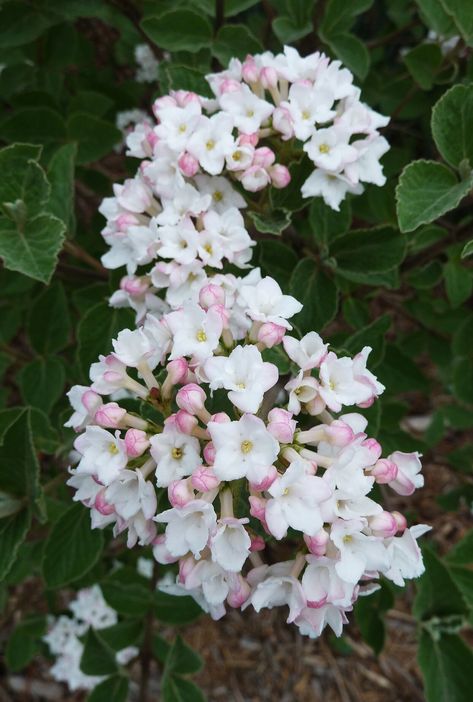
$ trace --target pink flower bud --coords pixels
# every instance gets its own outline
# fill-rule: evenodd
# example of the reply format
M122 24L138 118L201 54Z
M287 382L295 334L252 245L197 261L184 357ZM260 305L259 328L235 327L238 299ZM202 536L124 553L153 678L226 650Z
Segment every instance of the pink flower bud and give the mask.
M146 432L132 428L127 430L125 437L125 446L127 454L130 458L135 458L142 455L149 445L149 441Z
M230 317L230 312L224 305L220 304L216 304L211 307L212 311L216 312L219 316L222 322L222 326L224 329L228 328L228 325Z
M407 521L405 517L401 513L397 511L392 511L392 515L396 521L397 527L398 532L402 533L406 530L407 526Z
M357 404L358 407L361 408L367 408L371 407L374 402L375 398L375 396L372 397L365 401Z
M176 562L180 559L171 555L166 545L166 538L164 534L160 534L153 541L153 555L156 561L161 564L165 565Z
M224 412L219 412L211 416L211 421L213 422L222 423L226 423L231 421L229 415Z
M81 402L89 414L89 415L94 416L96 412L102 404L102 399L99 394L94 391L89 389L85 391L81 398Z
M269 173L262 167L255 165L245 170L241 176L240 180L245 190L252 192L256 192L266 187L270 181Z
M305 408L308 414L312 416L315 416L319 414L324 410L326 406L324 401L318 394L316 397L305 404Z
M269 169L269 173L271 180L272 184L275 188L280 189L284 188L290 183L291 179L291 175L288 168L281 164L275 164Z
M387 459L379 459L376 463L372 469L371 469L370 473L375 479L377 483L382 484L386 484L396 479L398 473L398 469L395 463Z
M242 77L245 82L250 83L256 83L259 78L259 70L253 57L248 55L242 65Z
M159 138L152 129L147 133L146 138L146 140L151 147L152 151L154 148L159 141Z
M267 468L266 473L259 481L258 483L250 482L251 489L260 492L267 490L270 488L274 481L278 477L278 473L276 467L272 465Z
M323 529L319 529L321 530L311 537L307 535L304 535L304 540L310 552L314 555L319 557L325 555L327 546L329 539L329 534Z
M115 221L119 231L126 232L130 226L135 226L139 224L139 220L137 216L131 213L125 212L120 214L119 214Z
M176 107L177 103L175 99L168 95L166 95L155 100L152 106L152 110L155 116L159 119L159 111L166 108L171 107Z
M330 425L325 426L325 432L330 443L334 444L336 446L346 446L354 439L354 433L350 426L342 420L335 420Z
M196 103L200 104L200 98L195 92L183 90L176 91L172 91L171 96L175 99L179 107L184 107L192 103Z
M214 284L207 284L200 290L199 297L199 303L204 310L207 310L211 307L215 305L224 305L225 301L225 293L222 287Z
M291 417L293 417L292 413L281 408L273 408L268 415L268 422L267 429L278 442L288 444L292 443L296 426L296 421Z
M265 512L267 500L256 496L249 496L250 510L250 514L261 522L265 523Z
M199 163L197 159L187 152L185 152L178 158L178 165L180 170L183 175L190 178L194 176L198 172L199 168Z
M266 348L271 348L281 342L286 332L286 328L271 322L264 322L259 329L257 337L258 341L265 345Z
M96 412L94 418L97 423L98 424L103 427L114 428L118 428L121 422L126 414L126 410L122 408L115 402L111 402L102 405Z
M265 169L269 168L274 163L275 159L275 153L270 148L266 147L260 147L255 150L253 162L252 166L260 166Z
M195 383L190 383L180 388L176 395L176 402L179 408L185 410L191 414L196 414L203 410L205 406L206 394L202 387L201 387Z
M184 585L186 584L186 580L195 567L196 566L196 562L193 556L189 555L179 560L179 570L178 579L180 584Z
M398 530L398 525L395 517L390 512L384 511L369 518L368 523L373 535L383 538L388 538L394 536Z
M231 588L226 601L230 607L237 608L241 607L250 595L251 589L246 580L239 574L235 577L234 582L231 582Z
M121 279L120 284L120 288L132 296L141 296L145 294L149 287L149 283L147 279L143 277L133 276L126 276Z
M376 439L372 438L368 438L361 444L365 447L369 449L369 450L374 456L376 460L381 456L382 452L382 447Z
M202 466L193 471L191 478L191 482L194 489L200 492L209 492L220 485L220 481L215 474L212 468L208 466Z
M290 139L294 136L294 131L292 119L289 111L287 108L279 106L274 111L272 115L272 122L274 129L281 133L282 138L284 141Z
M266 89L273 88L277 86L278 82L278 75L276 70L272 67L265 67L261 70L259 78L262 86Z
M245 134L241 133L238 139L238 145L242 146L247 145L254 147L258 144L259 138L257 132L250 134Z
M265 548L265 543L264 539L260 536L256 535L252 535L251 538L250 552L256 552L263 551Z
M203 450L203 455L205 460L209 465L213 465L213 464L215 460L215 454L216 456L215 448L212 442L210 440L205 446Z
M183 358L178 358L169 362L166 367L168 374L167 378L172 385L180 384L185 382L187 376L188 370L188 365L187 361Z
M181 432L190 435L195 427L197 426L198 422L197 418L193 415L189 413L184 410L180 409L175 415L175 424L177 429Z
M172 481L168 487L168 497L170 504L174 507L182 507L195 498L195 496L188 479Z
M178 430L176 417L178 413L175 413L170 415L166 418L164 420L164 426L169 429L173 429Z
M105 488L96 495L94 503L94 507L101 515L107 516L113 514L115 511L114 505L107 502L105 495L106 490Z

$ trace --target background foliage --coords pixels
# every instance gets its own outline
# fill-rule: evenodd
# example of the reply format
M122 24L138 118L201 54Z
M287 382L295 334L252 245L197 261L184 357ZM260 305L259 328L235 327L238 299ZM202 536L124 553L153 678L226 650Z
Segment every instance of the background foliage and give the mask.
M435 529L424 554L428 571L416 585L413 613L418 623L418 656L428 702L461 702L471 699L468 681L473 661L464 627L473 620L472 535L466 533L466 515L473 498L471 475L473 444L467 436L473 425L473 313L468 306L473 287L472 193L473 181L473 5L463 0L225 0L150 0L145 2L82 0L15 0L0 3L0 175L0 375L5 379L0 396L0 600L7 634L6 663L13 672L25 668L38 653L46 619L36 613L61 610L60 588L100 582L106 599L123 616L125 641L142 643L141 700L145 700L151 658L160 664L164 702L201 699L201 692L186 676L200 669L200 658L177 636L171 643L153 632L152 618L164 624L184 624L200 614L189 598L170 599L137 573L132 556L108 532L90 531L88 511L72 503L63 482L73 433L62 426L68 415L65 391L72 383L87 382L87 367L130 319L126 310L111 310L106 303L120 276L105 271L98 260L106 249L99 234L102 224L95 208L114 182L134 173L135 163L113 149L122 139L114 121L117 111L149 106L155 97L175 87L207 92L203 75L234 57L291 44L305 54L319 49L343 61L354 73L367 103L393 119L384 132L392 147L384 159L388 182L384 188L371 187L334 213L317 198L308 205L298 195L305 164L296 164L292 186L255 203L247 222L258 241L255 261L305 304L296 322L302 333L317 328L335 348L353 352L367 343L375 348L371 365L388 390L369 417L386 450L423 451L428 493L436 503L411 519L434 517L436 527L451 520L457 524L448 551ZM90 695L91 702L126 700L128 683L124 672L117 670L105 632L89 638L83 660L84 670L111 676ZM357 605L356 618L362 636L378 654L384 643L384 617L397 593L387 588ZM147 42L160 61L158 81L153 85L135 82L134 46ZM21 601L25 581L35 577L34 601ZM447 484L436 479L439 464L451 468Z

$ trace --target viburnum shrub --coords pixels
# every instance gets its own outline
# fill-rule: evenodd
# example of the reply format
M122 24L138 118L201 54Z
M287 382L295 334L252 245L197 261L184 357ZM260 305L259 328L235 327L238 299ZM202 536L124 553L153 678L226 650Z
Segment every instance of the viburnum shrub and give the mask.
M203 691L190 679L204 663L184 640L205 641L204 626L236 657L242 632L255 621L266 637L267 609L275 609L272 625L287 637L317 651L330 673L316 684L327 695L350 696L357 670L378 664L358 642L360 638L378 655L386 638L395 644L354 696L381 694L392 701L422 696L414 644L428 702L469 702L472 659L465 632L472 616L470 515L473 399L471 225L473 149L469 126L473 119L473 6L452 0L217 0L78 2L8 0L0 7L0 258L0 374L6 378L0 399L0 600L9 696L26 695L51 677L88 702L205 700ZM223 693L209 673L198 680L212 699L224 694L252 699L262 668L249 669ZM280 666L270 697L295 696L294 665L271 649ZM174 630L205 613L219 622L202 620L180 635ZM316 675L310 666L301 679Z

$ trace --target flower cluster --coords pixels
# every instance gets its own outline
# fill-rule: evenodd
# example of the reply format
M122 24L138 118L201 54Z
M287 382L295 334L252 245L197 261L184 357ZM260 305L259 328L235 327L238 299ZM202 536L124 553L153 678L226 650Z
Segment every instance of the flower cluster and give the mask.
M243 277L220 273L205 281L189 299L160 315L147 312L139 328L122 330L113 342L113 352L91 365L91 387L76 386L68 393L75 412L67 424L80 433L75 442L77 463L68 482L76 491L74 498L90 508L93 528L113 527L115 536L126 531L128 546L152 545L155 559L162 564L178 563L178 577L172 591L191 595L217 619L225 614L225 606L262 608L287 605L289 622L294 622L304 634L317 637L328 623L338 636L357 596L372 592L381 573L398 585L424 571L416 538L429 528L422 525L408 529L404 515L384 510L370 493L380 483L405 496L423 484L419 454L396 451L385 457L380 443L366 433L367 420L353 408L368 408L385 389L367 367L370 347L363 348L354 358L336 355L315 331L298 338L289 320L303 308L294 297L283 294L277 282L255 269ZM289 561L268 565L262 559L267 546L287 538L295 557Z
M126 135L127 154L142 160L136 176L114 186L114 197L104 199L100 211L108 219L102 233L109 249L102 259L104 266L113 269L126 266L130 277L125 278L112 303L150 309L157 303L157 291L166 289L166 299L173 305L183 303L190 287L201 287L207 267L221 269L225 261L244 269L250 260L252 243L242 213L251 194L269 187L286 188L291 178L288 165L303 156L315 169L301 187L303 197L321 196L335 210L348 193L362 193L363 182L383 185L385 181L379 159L388 149L388 143L377 131L389 121L362 103L351 72L319 52L302 58L294 48L286 47L283 53L275 56L269 52L249 57L243 62L233 58L227 70L206 77L214 97L209 99L188 91L175 91L156 100L152 106L155 119L146 118ZM135 277L138 266L154 265L145 276Z
M105 602L99 585L94 586L78 591L76 598L68 604L73 616L63 615L56 618L49 617L48 633L42 638L47 644L52 655L56 657L56 661L49 671L55 680L66 683L71 692L80 689L92 690L105 678L100 676L90 676L82 672L80 665L84 647L82 640L89 629L98 630L105 629L118 623L117 612L110 607ZM121 665L125 665L138 655L139 651L136 647L130 646L116 653L116 660Z

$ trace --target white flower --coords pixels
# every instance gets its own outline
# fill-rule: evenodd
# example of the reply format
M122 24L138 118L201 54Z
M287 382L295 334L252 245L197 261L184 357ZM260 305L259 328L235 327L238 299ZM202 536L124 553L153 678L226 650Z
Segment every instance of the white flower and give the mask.
M302 579L302 587L308 603L309 607L319 608L327 603L327 602L342 607L350 607L353 600L354 592L354 585L343 580L339 576L336 571L336 561L325 557L317 557L310 555L305 557L309 565L305 569Z
M425 569L423 562L422 555L416 540L425 533L431 530L430 526L422 525L416 525L405 531L402 536L394 537L386 541L389 560L389 568L382 573L400 587L405 585L404 579L415 578L421 576Z
M196 499L181 507L175 507L158 514L154 520L161 523L167 523L166 532L166 546L171 555L178 557L186 555L190 550L196 559L200 559L200 553L206 546L210 536L214 532L216 525L216 515L213 506L206 501Z
M240 289L240 303L246 307L246 312L253 320L263 322L272 322L288 329L293 328L286 320L299 312L303 307L294 297L283 294L280 287L276 281L269 277L264 278L255 285L243 285Z
M96 629L104 629L117 623L118 619L117 613L106 603L99 585L93 585L92 587L83 589L78 592L76 598L70 602L69 607L76 619L81 621Z
M260 351L252 344L251 346L237 346L228 357L218 356L210 358L204 363L204 372L209 381L211 389L224 388L229 391L228 396L232 403L243 412L256 413L263 399L264 393L277 383L279 376L279 371L274 364L263 361Z
M162 433L151 437L150 440L151 447L150 452L157 464L156 473L156 481L158 487L167 487L172 481L180 479L189 475L202 463L200 455L200 447L199 442L196 438L180 432L174 429L166 429Z
M222 330L222 320L219 314L211 308L205 312L198 304L186 303L181 310L166 315L166 322L173 335L172 352L170 356L170 360L184 356L193 356L197 361L202 362L212 355L218 345Z
M327 624L333 630L334 634L338 637L342 634L343 624L349 623L343 608L331 604L327 604L319 608L304 608L295 621L296 626L298 626L300 633L314 639L320 637Z
M77 467L77 473L83 473L96 476L103 485L107 485L117 478L121 471L127 465L127 456L124 441L119 438L120 434L117 430L115 436L101 427L95 426L87 426L85 432L74 441L74 447L83 455Z
M163 198L162 202L163 206L163 211L155 217L157 225L174 225L190 215L195 216L207 211L212 201L211 195L201 193L189 183L185 183L183 186L179 187L174 195L171 199L167 199Z
M341 556L335 567L337 573L343 580L354 584L358 582L365 571L385 571L389 566L389 555L383 541L375 537L363 534L361 530L366 527L366 520L362 519L345 521L340 519L332 524L330 535L331 540L338 549Z
M334 127L317 130L308 143L305 144L303 148L315 165L330 172L336 172L341 170L348 164L356 160L359 153L353 146L349 145L348 140L350 135L339 128Z
M102 403L101 397L87 386L74 385L66 394L74 411L71 417L64 425L66 427L72 427L76 431L80 431L88 424L92 422L95 413Z
M321 196L326 204L334 210L339 211L340 204L348 192L355 194L361 194L363 191L363 186L359 183L355 185L350 182L345 175L330 172L320 169L316 169L308 178L304 183L301 189L302 195L305 198Z
M265 568L262 581L258 582L251 596L250 602L258 613L262 608L272 608L276 606L288 605L289 609L288 623L293 622L300 614L303 609L306 605L306 601L300 581L289 573L294 561L292 561Z
M204 232L215 236L218 240L227 258L232 262L234 254L244 251L255 244L250 237L244 226L244 220L239 210L234 207L230 207L225 212L221 213L211 210L203 215Z
M311 376L306 376L302 370L301 370L296 377L289 381L284 387L289 392L288 410L294 414L299 414L302 408L302 404L308 403L312 401L317 397L319 385L317 380Z
M239 421L223 423L209 422L208 428L216 453L213 469L218 478L225 481L238 479L246 476L252 482L258 483L261 476L265 474L268 467L272 465L278 454L279 444L267 430L263 420L251 414L244 414Z
M243 524L248 523L248 519L225 518L219 520L215 534L211 538L210 544L212 555L212 559L222 567L225 571L240 572L246 560L250 553L251 540Z
M336 112L332 109L334 101L334 95L330 87L309 86L301 83L295 83L290 88L288 101L281 103L281 107L285 107L289 112L293 122L295 135L300 140L305 141L313 134L315 123L324 123L329 121L335 116Z
M105 492L105 497L108 503L112 504L117 514L126 521L130 520L141 511L146 519L151 519L156 514L157 502L156 493L152 483L144 479L140 469L134 470L123 470L115 481L108 486Z
M309 370L319 366L327 354L328 344L323 343L322 338L315 332L310 332L298 340L293 337L286 335L282 341L285 350L290 359L296 363L303 371Z
M391 461L398 467L397 478L389 483L390 487L399 494L407 496L412 494L416 488L421 488L424 484L424 478L420 471L422 470L422 465L420 459L420 454L417 452L408 453L396 451L387 457Z
M343 405L351 405L358 404L368 401L372 396L372 389L370 385L355 377L355 372L356 368L353 360L347 357L338 358L335 353L330 351L320 366L320 395L326 403L328 407L334 411L340 411Z
M230 182L227 178L219 176L214 178L204 175L197 175L195 178L196 185L200 192L205 195L207 194L211 195L212 201L212 209L221 214L225 213L230 208L236 208L241 209L246 207L246 202L242 196L233 188Z
M223 171L226 156L234 149L234 139L232 135L233 124L233 120L230 115L223 113L218 113L209 118L205 117L201 117L198 125L188 143L188 152L197 159L201 165L203 169L212 175L217 175Z
M386 178L383 173L382 165L379 163L379 159L390 149L389 145L386 139L380 136L375 136L362 140L357 140L351 145L358 153L358 157L353 161L349 163L345 166L345 173L348 179L354 183L361 181L375 184L382 187L386 182Z
M177 152L181 152L185 150L188 142L200 121L202 112L200 103L197 101L191 101L184 107L174 107L170 106L159 110L159 124L154 130L157 136L170 146L170 148Z
M303 461L297 461L290 464L283 475L277 478L267 490L271 496L267 503L265 513L265 519L269 529L275 538L280 539L287 535L287 528L291 527L312 537L323 525L319 504L329 498L332 492L328 484L321 478L307 474L306 469L307 464Z
M242 84L240 90L231 91L223 93L219 99L220 105L226 113L230 114L236 127L245 134L252 134L258 130L262 124L269 118L273 111L274 107L272 104L256 96L246 85Z
M186 217L183 221L173 225L166 225L158 228L158 233L160 241L159 252L159 257L167 259L172 259L181 264L191 264L197 256L197 251L199 244L199 235L190 217Z
M115 357L127 366L137 368L142 362L146 362L152 370L159 364L163 355L163 349L155 345L152 338L141 328L134 330L125 329L119 332L117 338L112 341Z

